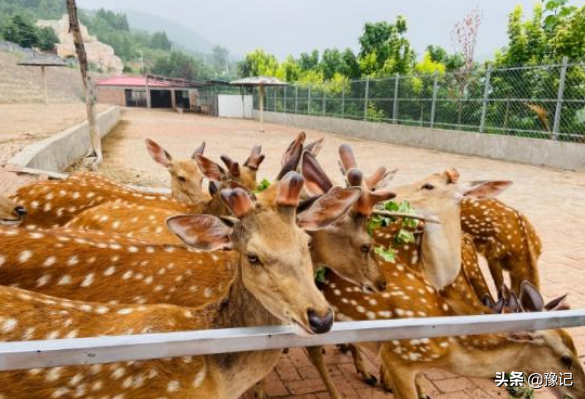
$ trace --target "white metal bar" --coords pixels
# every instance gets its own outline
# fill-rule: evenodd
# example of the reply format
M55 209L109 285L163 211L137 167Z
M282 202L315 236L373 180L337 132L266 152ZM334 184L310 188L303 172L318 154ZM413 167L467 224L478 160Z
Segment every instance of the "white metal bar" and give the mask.
M126 336L113 336L43 341L12 342L0 343L0 371L73 365L79 365L153 359L171 357L260 350L356 342L383 341L394 339L409 339L467 335L502 332L572 327L585 325L585 309L577 310L537 313L523 313L515 314L424 318L336 323L330 333L307 338L296 335L290 326L278 326L211 330Z

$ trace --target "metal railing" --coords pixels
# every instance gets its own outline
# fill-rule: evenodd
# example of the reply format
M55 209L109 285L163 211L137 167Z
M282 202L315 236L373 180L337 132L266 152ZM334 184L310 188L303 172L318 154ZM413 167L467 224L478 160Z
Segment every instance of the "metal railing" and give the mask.
M585 325L585 309L565 311L495 315L441 317L335 323L331 332L306 338L294 334L291 326L255 327L123 336L104 336L100 337L37 341L10 342L0 343L0 371L75 365L81 365L224 353L347 343L455 336L574 327Z
M310 84L296 84L286 87L267 88L265 106L266 111L363 120L434 128L449 129L576 142L585 142L585 64L579 63L571 64L565 58L561 64L495 69L488 67L466 73L399 75L387 78L329 82Z

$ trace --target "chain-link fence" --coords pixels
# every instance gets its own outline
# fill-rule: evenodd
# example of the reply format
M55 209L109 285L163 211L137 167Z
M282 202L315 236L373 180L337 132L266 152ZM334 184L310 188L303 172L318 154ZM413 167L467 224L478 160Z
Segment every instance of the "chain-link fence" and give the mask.
M562 64L500 69L487 68L466 73L396 76L388 78L312 84L298 84L285 87L266 88L265 110L270 111L318 116L324 116L448 129L578 142L585 142L585 64L570 64L565 60ZM257 90L255 96L255 107L258 108Z

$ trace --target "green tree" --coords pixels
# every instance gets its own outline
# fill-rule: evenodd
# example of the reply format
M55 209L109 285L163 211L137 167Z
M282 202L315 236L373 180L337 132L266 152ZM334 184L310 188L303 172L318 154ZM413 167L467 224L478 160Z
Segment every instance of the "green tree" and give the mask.
M34 24L30 20L26 19L20 15L14 15L2 28L2 36L5 40L16 43L24 47L31 48L39 44L38 30Z
M152 35L151 40L151 48L169 51L171 50L172 45L170 41L167 36L166 32L162 31L163 32L156 32Z
M212 48L212 55L213 65L216 71L221 74L225 73L229 60L229 51L227 48L217 45Z
M299 58L298 63L300 67L303 71L316 70L318 69L319 61L319 50L314 50L309 54L305 53L301 53Z
M248 53L243 61L238 64L238 69L240 76L246 77L255 76L276 76L279 67L278 62L275 56L267 53L263 49L258 49L249 53Z
M323 72L324 80L330 80L337 73L341 72L343 62L341 52L337 49L326 49L323 53L319 65L319 69Z
M347 48L341 55L342 59L341 74L351 79L359 79L361 75L360 66L356 55L351 49Z
M48 27L43 27L38 30L38 46L41 50L45 51L49 51L54 50L55 44L59 43L59 39L52 28Z
M359 38L359 42L361 46L359 57L360 63L362 66L362 73L368 75L400 73L406 73L411 70L414 60L414 53L406 36L407 30L407 23L404 17L398 16L394 24L389 23L385 21L374 23L366 23L362 34Z
M153 73L173 77L181 78L191 80L196 80L204 77L204 69L202 63L194 58L178 51L172 51L169 56L160 57L156 62L152 69Z
M429 45L426 49L431 61L439 63L444 64L448 72L453 71L459 70L463 66L465 62L463 56L459 53L449 54L445 49L440 46L433 45Z

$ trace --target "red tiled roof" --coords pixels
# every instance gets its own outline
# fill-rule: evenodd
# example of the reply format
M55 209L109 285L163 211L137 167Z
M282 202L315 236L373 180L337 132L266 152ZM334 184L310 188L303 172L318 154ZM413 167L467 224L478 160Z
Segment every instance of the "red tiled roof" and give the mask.
M142 76L120 76L101 80L97 82L97 86L112 86L135 87L146 87L146 78ZM149 79L149 87L175 87L171 82L167 82L156 80Z

